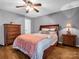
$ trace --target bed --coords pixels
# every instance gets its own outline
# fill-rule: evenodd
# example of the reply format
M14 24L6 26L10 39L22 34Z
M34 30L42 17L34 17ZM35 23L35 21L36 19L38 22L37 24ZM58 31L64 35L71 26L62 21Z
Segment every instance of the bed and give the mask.
M39 33L27 34L21 35L16 38L13 44L13 48L17 49L28 55L30 58L31 59L43 59L43 54L45 50L51 46L53 46L56 42L57 44L58 38L58 31L59 25L57 24L55 25L40 25L40 32ZM50 33L52 29L53 30L56 32L52 33L49 34L49 31ZM55 35L55 33L56 33L56 34Z

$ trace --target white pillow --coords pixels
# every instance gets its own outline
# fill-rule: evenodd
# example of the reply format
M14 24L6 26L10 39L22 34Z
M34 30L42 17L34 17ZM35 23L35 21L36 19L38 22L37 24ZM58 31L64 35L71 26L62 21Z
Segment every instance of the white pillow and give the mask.
M56 28L50 28L49 31L51 31L51 32L56 30Z
M41 32L42 31L49 31L49 29L47 28L42 28Z
M44 34L49 34L49 31L42 31L39 33Z

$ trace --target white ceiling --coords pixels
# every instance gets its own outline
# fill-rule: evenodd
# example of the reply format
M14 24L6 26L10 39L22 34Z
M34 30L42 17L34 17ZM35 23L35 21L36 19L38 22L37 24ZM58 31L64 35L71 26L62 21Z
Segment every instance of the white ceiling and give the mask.
M6 10L11 12L18 13L18 14L25 15L29 17L35 17L42 16L53 13L55 12L64 10L74 8L79 6L79 0L31 0L32 2L37 3L41 3L42 5L43 6L37 9L39 9L39 13L35 12L36 11L31 11L28 13L25 12L25 8L16 8L17 5L22 5L24 2L21 0L0 0L0 9Z

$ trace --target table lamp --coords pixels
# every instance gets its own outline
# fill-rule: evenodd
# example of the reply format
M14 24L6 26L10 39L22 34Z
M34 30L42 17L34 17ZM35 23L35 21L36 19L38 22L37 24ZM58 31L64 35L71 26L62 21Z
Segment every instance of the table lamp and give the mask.
M66 26L67 30L67 34L71 34L70 27L71 29L71 24L69 22Z

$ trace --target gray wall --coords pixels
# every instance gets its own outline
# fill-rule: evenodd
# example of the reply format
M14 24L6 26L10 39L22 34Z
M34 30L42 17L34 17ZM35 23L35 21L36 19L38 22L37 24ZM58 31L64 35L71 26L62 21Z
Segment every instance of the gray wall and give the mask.
M38 32L39 30L39 26L45 24L58 24L63 28L66 26L67 22L69 22L70 21L73 27L74 26L76 28L72 29L72 33L77 34L79 38L79 8L74 8L76 9L73 9L65 11L61 12L63 11L59 12L58 12L54 14L44 16L32 19L32 32ZM65 31L67 30L61 29L60 32L60 37L62 34L63 33L67 32ZM76 44L79 45L79 40L78 38ZM62 42L61 38L60 41L61 42Z
M17 14L6 11L2 10L0 10L0 44L3 45L4 45L4 31L3 24L8 24L6 23L14 22L14 24L21 24L21 32L23 35L24 31L24 21L25 17Z

